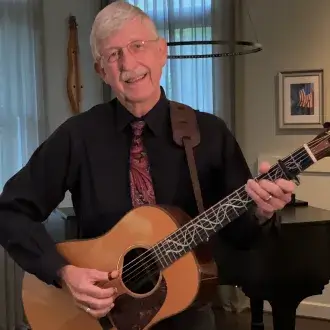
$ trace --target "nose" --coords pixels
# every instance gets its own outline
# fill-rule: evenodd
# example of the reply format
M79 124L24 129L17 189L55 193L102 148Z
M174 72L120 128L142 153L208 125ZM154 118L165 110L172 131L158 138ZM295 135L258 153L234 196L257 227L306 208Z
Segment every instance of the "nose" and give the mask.
M129 49L123 49L122 52L120 59L119 58L121 69L124 70L128 71L135 68L137 64L137 62L135 58L128 50Z

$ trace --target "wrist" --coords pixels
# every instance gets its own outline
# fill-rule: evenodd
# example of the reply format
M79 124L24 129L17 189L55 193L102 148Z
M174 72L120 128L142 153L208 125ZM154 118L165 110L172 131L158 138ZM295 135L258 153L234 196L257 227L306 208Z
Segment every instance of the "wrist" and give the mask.
M261 225L263 224L273 217L274 213L275 212L266 212L262 210L259 208L257 208L255 212L255 215Z

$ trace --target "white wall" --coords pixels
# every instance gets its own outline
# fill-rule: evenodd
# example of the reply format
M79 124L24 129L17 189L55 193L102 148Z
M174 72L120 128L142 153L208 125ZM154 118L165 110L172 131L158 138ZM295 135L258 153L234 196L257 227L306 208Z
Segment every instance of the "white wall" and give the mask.
M46 110L48 117L48 124L50 133L54 131L59 125L72 115L68 101L66 88L67 66L67 46L69 33L68 22L68 18L70 14L76 17L78 28L80 59L81 82L83 86L82 95L82 111L86 111L95 104L102 102L102 84L93 67L93 62L89 44L89 35L94 18L100 7L100 1L96 0L72 0L68 1L62 0L44 0L44 23L45 27L44 31L45 41L45 91ZM71 202L69 193L60 206L70 206Z
M326 73L330 68L329 52L330 48L330 40L329 36L330 24L328 17L330 13L330 0L314 0L312 8L309 0L249 0L248 3L252 21L259 40L265 49L261 52L238 58L239 65L244 61L244 70L237 73L238 93L238 104L236 116L237 126L237 135L249 163L252 167L259 153L264 153L273 150L277 152L287 152L310 139L314 136L315 132L303 133L296 131L291 135L284 135L276 134L275 83L275 78L278 72L284 70L294 70L320 68L325 69L325 110L329 105L329 88L330 76ZM247 14L248 10L244 9L243 14L245 19L244 30L245 39L256 39Z
M248 5L253 25L259 40L265 48L262 52L241 57L237 61L238 68L237 77L237 103L236 122L237 138L252 170L255 171L256 160L261 154L264 159L269 159L273 156L286 156L302 144L311 140L318 132L317 130L306 132L294 131L290 134L279 134L276 130L276 109L275 78L278 72L284 70L318 69L323 68L325 72L325 111L329 106L330 59L329 61L330 43L329 33L330 29L330 0L317 0L312 3L308 0L248 0ZM310 205L323 208L330 209L330 164L329 160L323 160L313 173L303 174L301 178L302 183L296 192L298 198L308 201ZM327 287L323 294L306 299L298 309L298 314L320 317L330 318L330 287ZM243 27L245 39L255 40L255 35L245 7L242 13L244 20Z

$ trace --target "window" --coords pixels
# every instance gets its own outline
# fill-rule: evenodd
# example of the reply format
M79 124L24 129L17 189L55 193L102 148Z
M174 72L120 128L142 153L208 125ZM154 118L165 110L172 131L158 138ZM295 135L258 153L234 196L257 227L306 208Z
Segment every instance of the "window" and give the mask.
M16 172L23 166L38 145L39 141L39 131L38 127L41 117L39 104L42 98L38 86L40 68L38 67L39 61L39 32L36 20L39 14L40 4L35 0L26 0L17 2L2 2L0 5L1 10L0 31L0 141L0 193L5 182Z
M161 83L165 90L169 98L189 105L196 109L211 113L213 112L213 87L212 78L213 74L212 59L205 58L199 59L169 59L164 69ZM211 40L211 27L199 27L197 28L191 28L175 29L173 32L173 42L182 41ZM169 49L169 55L188 55L212 53L212 45L191 45L175 47Z
M184 41L201 41L212 40L212 26L211 22L212 0L195 0L166 1L128 0L129 3L136 5L146 12L154 21L157 27L159 34L164 37L167 41L175 42ZM214 88L213 83L213 79L214 71L212 58L201 58L199 59L169 59L163 71L161 82L168 97L173 100L187 104L196 109L206 112L213 113ZM212 45L189 45L183 46L169 47L169 55L181 55L210 54L212 51Z

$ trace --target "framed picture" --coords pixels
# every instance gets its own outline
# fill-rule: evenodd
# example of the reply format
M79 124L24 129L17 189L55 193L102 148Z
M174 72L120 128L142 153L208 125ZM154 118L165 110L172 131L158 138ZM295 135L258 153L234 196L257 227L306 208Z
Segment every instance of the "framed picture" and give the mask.
M323 83L323 70L319 69L320 70L294 71L283 71L278 74L278 111L279 129L305 129L322 128L324 121L324 106Z

